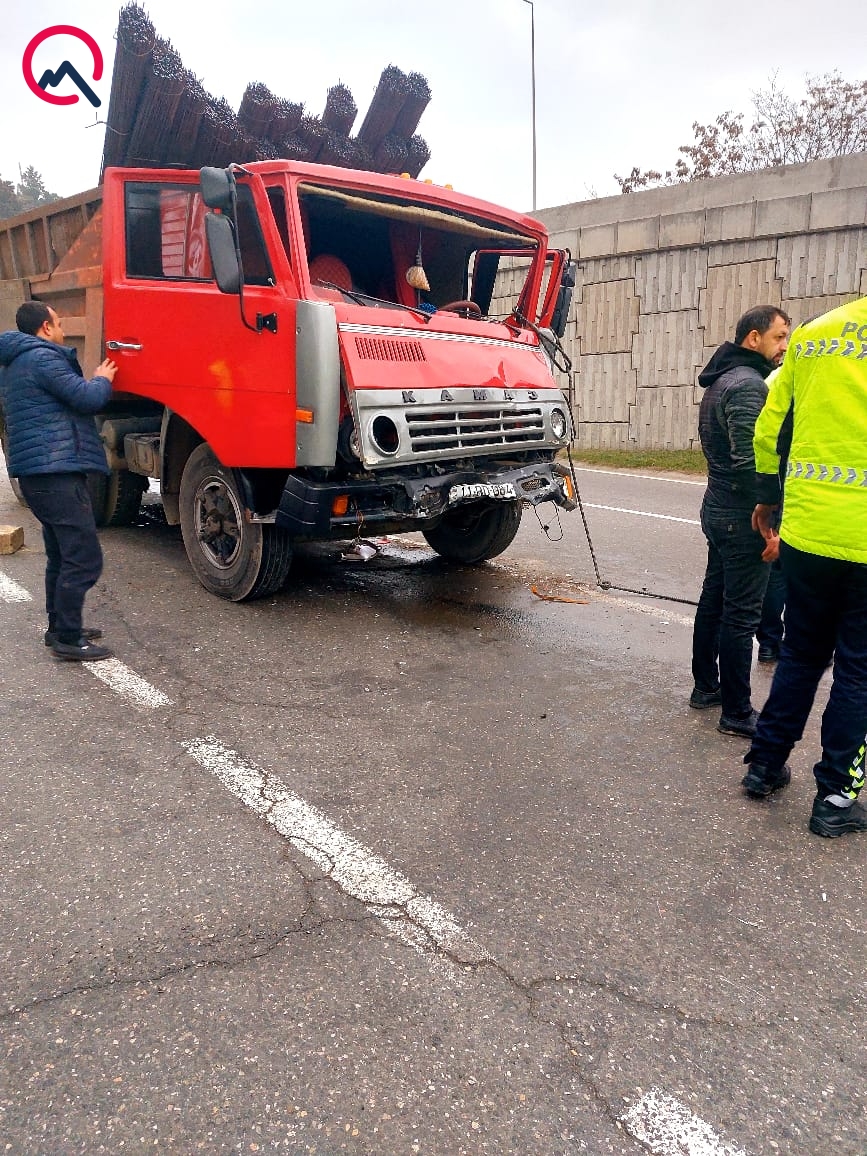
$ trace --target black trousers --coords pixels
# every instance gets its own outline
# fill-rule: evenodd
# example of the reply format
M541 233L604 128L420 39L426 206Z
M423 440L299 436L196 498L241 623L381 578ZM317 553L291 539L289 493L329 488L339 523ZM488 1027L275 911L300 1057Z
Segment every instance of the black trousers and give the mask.
M796 742L800 740L815 697L818 684L833 654L833 681L821 728L822 757L813 769L820 793L855 798L865 782L865 735L867 731L867 565L803 553L782 542L781 559L787 585L785 632L770 694L760 716L755 737L744 761L762 763L773 770L781 768Z
M705 692L721 691L722 715L732 718L745 718L752 709L750 679L753 637L760 622L761 610L770 568L761 558L765 543L760 534L751 529L751 511L725 513L702 506L701 522L708 546L708 562L694 622L692 660L692 672L696 688Z
M75 643L81 636L84 599L87 593L102 574L103 558L85 473L58 473L23 476L18 479L23 494L32 512L41 523L47 559L45 580L48 626L62 642Z
M768 583L762 607L760 624L756 632L756 638L760 646L774 647L778 652L784 633L784 613L786 597L786 584L781 565L778 560L770 565Z

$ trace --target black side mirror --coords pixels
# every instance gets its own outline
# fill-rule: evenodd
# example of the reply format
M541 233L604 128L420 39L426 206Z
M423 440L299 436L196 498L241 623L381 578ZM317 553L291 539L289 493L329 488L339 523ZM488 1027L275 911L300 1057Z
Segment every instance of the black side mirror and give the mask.
M241 277L232 224L228 216L208 212L205 218L205 226L207 243L214 275L221 293L236 294L240 291Z
M234 207L235 187L234 177L231 170L213 167L201 167L200 172L200 188L202 197L206 206L211 209L218 209L225 213L231 213Z
M564 267L559 290L550 325L550 329L558 338L562 338L565 331L568 316L571 306L576 279L577 263L570 260Z

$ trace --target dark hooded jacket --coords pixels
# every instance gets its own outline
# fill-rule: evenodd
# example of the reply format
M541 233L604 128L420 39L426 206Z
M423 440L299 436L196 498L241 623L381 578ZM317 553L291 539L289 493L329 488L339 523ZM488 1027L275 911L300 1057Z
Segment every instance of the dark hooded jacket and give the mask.
M775 367L760 354L727 341L713 355L698 379L705 392L700 405L699 431L702 448L708 465L708 483L704 500L705 509L722 513L751 512L757 502L753 442L755 425L768 393L765 379Z
M16 331L0 332L0 398L5 420L7 439L6 451L8 472L13 477L66 472L109 472L105 454L93 417L108 401L112 391L111 381L104 377L84 378L73 348L59 345L45 339Z

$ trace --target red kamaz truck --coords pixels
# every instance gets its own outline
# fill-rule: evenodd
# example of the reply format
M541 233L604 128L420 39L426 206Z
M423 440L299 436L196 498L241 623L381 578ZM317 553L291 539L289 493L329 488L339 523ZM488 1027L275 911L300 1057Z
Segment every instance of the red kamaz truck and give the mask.
M55 307L88 375L107 354L120 365L111 402L97 418L112 475L93 489L100 522L120 525L135 518L149 478L159 479L166 518L180 527L193 570L208 591L239 602L279 589L287 576L294 542L418 530L442 557L472 564L506 549L518 530L523 505L550 501L569 510L576 504L571 478L554 458L573 436L568 408L552 374L575 280L568 250L549 250L543 225L527 217L426 182L312 164L274 161L216 170L107 169L101 188L0 223L0 326L11 327L18 302L32 295Z

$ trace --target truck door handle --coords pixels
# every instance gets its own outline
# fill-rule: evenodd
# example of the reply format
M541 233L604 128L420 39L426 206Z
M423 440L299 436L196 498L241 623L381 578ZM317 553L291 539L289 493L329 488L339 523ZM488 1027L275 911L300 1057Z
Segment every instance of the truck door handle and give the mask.
M139 343L120 342L115 340L111 340L106 343L106 348L111 351L140 351L144 347Z

